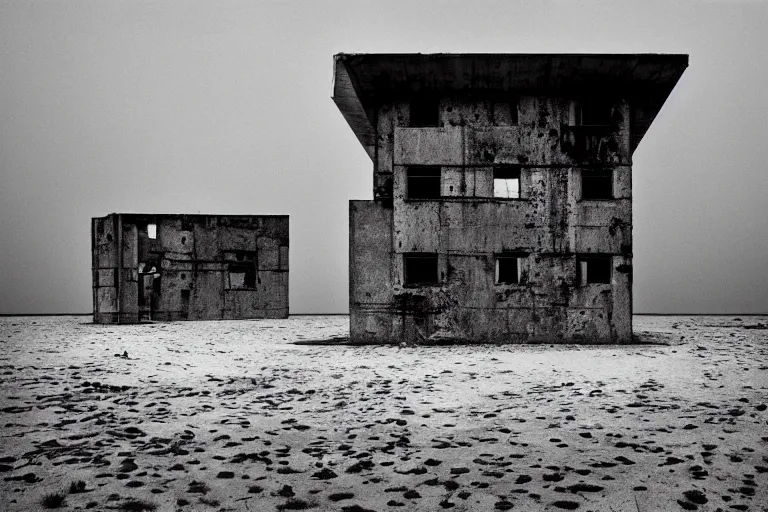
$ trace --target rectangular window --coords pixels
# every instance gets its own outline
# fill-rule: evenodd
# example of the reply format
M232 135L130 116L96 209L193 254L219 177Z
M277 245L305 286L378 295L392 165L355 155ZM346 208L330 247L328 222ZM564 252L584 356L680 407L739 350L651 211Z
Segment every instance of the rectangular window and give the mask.
M511 126L518 125L518 114L519 102L517 97L513 97L507 101L495 101L491 103L493 124L497 126Z
M148 238L152 239L156 239L157 237L157 228L156 224L152 223L148 224L147 225L147 230Z
M408 253L403 255L404 261L404 284L408 285L423 284L438 284L438 257L436 253Z
M243 264L229 263L229 285L230 289L252 289L256 287L256 272L255 263Z
M239 262L257 262L257 251L236 250L234 251L225 251L225 258L229 260L233 259Z
M502 166L494 166L494 197L501 198L521 198L520 181L520 177L521 171L520 166L514 165L504 165Z
M410 166L407 170L407 197L410 199L428 199L439 198L441 194L441 166Z
M188 319L189 313L190 290L186 289L181 291L181 308L180 317L183 319Z
M609 255L583 255L579 257L580 281L582 285L595 284L610 284L612 276L612 257Z
M604 100L592 99L581 101L577 106L576 113L576 125L597 126L606 126L611 124L612 110L612 104Z
M613 171L610 169L602 169L598 170L582 170L581 175L581 199L588 200L613 199Z
M522 262L524 261L525 255L504 255L496 255L495 284L519 284L520 282Z
M425 97L411 101L410 106L410 127L435 127L439 126L439 100L436 98Z

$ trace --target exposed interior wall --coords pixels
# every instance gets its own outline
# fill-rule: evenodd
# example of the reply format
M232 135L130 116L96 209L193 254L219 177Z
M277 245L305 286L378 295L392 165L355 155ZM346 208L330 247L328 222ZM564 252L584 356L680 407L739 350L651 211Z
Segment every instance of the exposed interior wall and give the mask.
M480 99L450 95L439 99L439 124L432 127L410 127L408 99L384 102L377 111L373 202L353 201L350 205L350 304L352 340L364 341L421 341L438 338L495 342L536 341L629 342L631 338L631 163L628 102L618 99L609 101L608 121L599 126L580 124L582 99L527 96L516 98L517 120L505 112L500 116L499 98ZM421 165L440 166L440 198L414 199L408 197L408 168ZM437 254L437 283L427 285L405 283L405 254ZM494 165L520 165L520 199L494 198ZM582 178L597 168L612 172L612 199L582 199ZM610 260L610 280L606 283L586 283L584 258L592 255ZM505 255L519 255L519 283L497 283L497 259Z
M289 233L287 216L225 216L114 214L92 220L92 255L94 274L94 323L133 323L145 320L198 320L256 318L284 318L288 316L288 269Z

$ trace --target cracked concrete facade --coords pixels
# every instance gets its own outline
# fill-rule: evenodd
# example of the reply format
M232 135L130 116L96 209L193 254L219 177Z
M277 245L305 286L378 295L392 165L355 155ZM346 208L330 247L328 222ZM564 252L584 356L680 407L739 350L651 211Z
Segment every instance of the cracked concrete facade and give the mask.
M353 342L393 343L439 341L629 343L632 339L632 154L687 65L686 55L434 55L340 54L335 57L334 100L373 161L373 201L350 201L350 337Z
M288 318L288 296L289 219L287 215L280 216L125 214L116 213L92 220L93 317L95 323L134 323L145 321Z

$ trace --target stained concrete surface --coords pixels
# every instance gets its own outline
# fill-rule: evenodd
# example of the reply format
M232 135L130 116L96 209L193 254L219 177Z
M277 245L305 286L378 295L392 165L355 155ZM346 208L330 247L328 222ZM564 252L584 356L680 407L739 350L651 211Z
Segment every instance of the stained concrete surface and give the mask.
M137 323L142 321L283 318L288 317L289 219L287 215L116 214L92 219L93 316L95 323L113 324Z
M331 316L256 321L231 321L113 326L91 324L84 318L0 318L0 423L0 510L39 510L44 494L63 491L65 510L344 510L510 510L768 510L768 317L634 317L634 330L644 340L666 344L618 346L531 345L422 347L293 345L295 341L330 338L348 333L348 317Z
M373 201L350 200L350 340L360 343L413 343L449 339L469 342L632 343L632 153L689 63L687 55L633 54L335 54L333 100L372 160ZM507 266L516 265L515 277L499 278ZM500 193L505 183L517 193Z

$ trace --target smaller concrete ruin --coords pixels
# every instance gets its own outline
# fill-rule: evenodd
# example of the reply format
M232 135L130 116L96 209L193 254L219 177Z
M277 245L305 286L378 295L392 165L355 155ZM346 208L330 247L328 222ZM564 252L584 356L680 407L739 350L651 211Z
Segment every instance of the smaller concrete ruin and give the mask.
M102 324L133 323L155 321L277 318L288 318L289 219L287 215L250 216L246 215L114 214L92 220L93 322Z

